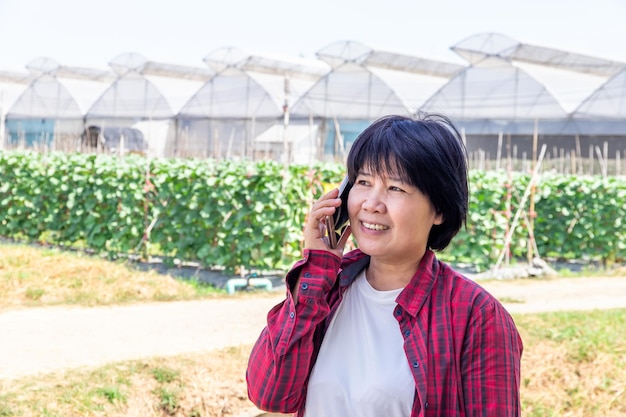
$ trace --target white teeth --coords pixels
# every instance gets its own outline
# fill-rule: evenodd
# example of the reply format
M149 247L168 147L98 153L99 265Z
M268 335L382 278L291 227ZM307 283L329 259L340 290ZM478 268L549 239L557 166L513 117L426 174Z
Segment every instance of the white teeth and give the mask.
M363 226L367 229L371 230L380 231L388 229L388 227L383 225L377 224L368 223L362 222Z

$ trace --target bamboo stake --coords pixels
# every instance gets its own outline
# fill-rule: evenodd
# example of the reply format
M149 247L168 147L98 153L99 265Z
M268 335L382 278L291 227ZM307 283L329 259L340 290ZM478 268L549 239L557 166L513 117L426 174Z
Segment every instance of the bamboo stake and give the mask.
M502 152L503 132L499 132L498 137L498 144L496 158L496 170L499 171L500 169L501 156Z
M578 133L575 137L576 151L576 156L578 159L579 164L578 169L578 174L583 174L583 163L581 149L580 139Z
M517 210L510 228L505 238L505 242L503 247L494 266L493 270L497 270L502 262L506 248L510 245L511 239L517 225L520 216L531 189L534 185L538 171L544 157L546 147L545 143L541 149L539 157L530 181L527 187Z
M227 141L226 155L226 159L229 160L232 158L232 148L234 140L235 132L235 127L231 128L231 131L228 142Z
M600 149L597 145L595 148L595 149L598 156L598 160L600 165L601 173L601 174L605 179L607 175L606 171L606 167L605 158L604 158Z
M256 139L256 117L257 116L253 115L251 123L251 140L250 149L248 153L251 157L254 162L255 159L255 155L257 146Z
M513 170L512 161L510 152L507 159L507 182L506 186L507 190L506 194L505 213L506 220L507 220L505 232L505 236L507 235L510 227L511 216L512 194L513 179L512 174ZM510 242L506 243L505 241L504 252L505 250L505 261L508 266L510 259Z
M346 157L346 151L345 149L343 136L341 133L340 125L337 118L333 112L333 119L335 131L335 139L341 153L341 161L345 161Z
M529 264L531 263L533 258L534 244L534 232L533 234L535 211L535 198L536 186L533 180L532 184L529 197L530 201L529 220L528 224L529 230L529 241L527 253L527 260ZM536 165L537 156L538 134L538 121L539 120L535 119L533 136L532 157L531 165L534 172L537 168L537 163Z
M605 172L605 173L608 177L608 164L609 160L608 147L608 143L609 142L605 141L603 143L603 153L605 164L605 168L604 166Z
M290 83L290 79L288 75L285 75L284 80L284 93L283 116L283 153L284 169L286 173L288 167L291 162L290 147L288 136L288 129L290 116L289 107ZM286 174L284 177L286 178Z
M310 152L309 161L309 169L312 170L315 159L316 154L317 156L318 150L318 141L317 137L314 137L313 132L314 132L313 125L313 119L311 114L309 114L309 143L311 144L315 144L315 153Z

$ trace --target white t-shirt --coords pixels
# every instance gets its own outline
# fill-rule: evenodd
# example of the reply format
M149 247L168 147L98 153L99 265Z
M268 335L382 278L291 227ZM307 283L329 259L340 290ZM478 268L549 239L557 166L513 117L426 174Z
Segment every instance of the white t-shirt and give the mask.
M309 381L305 409L305 417L410 417L415 393L415 383L403 347L404 340L393 312L397 304L394 300L402 290L378 291L369 284L363 271L346 291L343 299L326 333Z

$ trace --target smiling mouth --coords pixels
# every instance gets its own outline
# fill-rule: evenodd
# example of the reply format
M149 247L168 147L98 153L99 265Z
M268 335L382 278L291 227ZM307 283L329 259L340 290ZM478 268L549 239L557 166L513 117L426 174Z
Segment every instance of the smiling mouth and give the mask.
M369 230L377 231L381 231L389 229L389 227L383 225L370 223L362 222L361 222L364 227Z

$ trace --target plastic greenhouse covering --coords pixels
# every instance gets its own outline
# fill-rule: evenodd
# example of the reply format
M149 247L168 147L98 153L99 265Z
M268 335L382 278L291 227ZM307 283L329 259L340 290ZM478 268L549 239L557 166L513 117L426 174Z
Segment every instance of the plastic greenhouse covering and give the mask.
M626 90L626 68L624 68L599 88L578 107L573 115L577 118L592 117L626 119L626 96L624 93Z
M362 66L349 63L346 63L325 76L312 88L293 105L292 115L306 117L310 115L329 119L359 119L368 120L377 118L385 114L410 114L400 98L384 81Z
M423 112L439 112L450 116L464 134L469 151L493 155L505 136L522 152L528 153L534 135L544 144L568 144L560 153L576 151L580 157L591 157L595 148L604 146L610 158L626 154L626 63L525 43L497 33L481 33L465 38L449 48L465 65L374 48L356 41L337 41L317 50L314 59L253 53L233 47L218 48L205 56L196 67L149 60L137 53L122 53L110 61L108 70L62 65L50 58L38 58L26 64L26 72L0 71L0 146L9 148L29 146L49 149L95 151L101 149L105 133L144 138L146 154L157 157L268 158L285 161L341 160L360 131L375 119L391 113L414 117ZM92 135L97 145L85 148L85 143L92 143ZM117 138L107 142L123 145Z
M565 118L566 112L546 88L522 70L513 66L509 62L496 58L489 58L467 68L453 78L422 105L422 110L444 112L453 118L468 119L537 119Z

